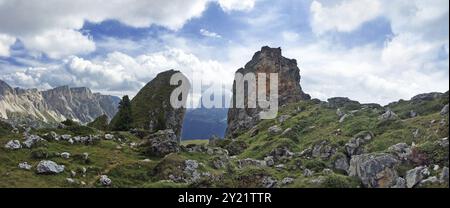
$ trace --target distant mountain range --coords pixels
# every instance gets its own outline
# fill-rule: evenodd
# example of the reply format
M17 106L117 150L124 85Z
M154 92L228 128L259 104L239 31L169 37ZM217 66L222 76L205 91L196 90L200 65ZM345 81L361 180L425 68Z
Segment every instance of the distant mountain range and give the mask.
M196 109L189 109L186 111L185 118L183 124L182 134L181 136L183 140L196 139L208 139L215 136L222 138L224 137L227 126L227 118L228 108L214 108L210 109L204 108L198 108Z
M90 89L84 87L76 88L72 88L64 86L44 91L40 91L37 89L29 89L13 88L5 82L0 80L0 118L5 119L13 123L25 123L39 126L45 124L57 123L67 119L71 119L83 123L87 123L104 114L111 118L116 114L118 105L120 98L108 95L103 95L99 93L92 93Z

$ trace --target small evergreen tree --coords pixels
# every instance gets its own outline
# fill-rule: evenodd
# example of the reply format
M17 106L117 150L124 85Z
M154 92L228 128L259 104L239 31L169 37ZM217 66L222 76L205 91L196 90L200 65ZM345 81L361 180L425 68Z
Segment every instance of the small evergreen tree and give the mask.
M112 130L119 131L126 131L130 129L133 121L132 116L132 114L131 103L129 98L126 94L122 99L119 104L119 109L113 124L112 126Z

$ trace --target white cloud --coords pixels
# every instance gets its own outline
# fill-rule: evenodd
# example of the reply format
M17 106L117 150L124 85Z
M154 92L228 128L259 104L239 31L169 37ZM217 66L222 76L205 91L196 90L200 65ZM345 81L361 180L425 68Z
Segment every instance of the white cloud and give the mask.
M150 81L160 72L172 69L179 70L192 79L194 74L201 77L204 85L211 85L223 81L229 88L232 83L234 73L228 72L228 68L224 67L226 64L211 60L201 60L196 56L179 49L169 49L163 51L145 54L134 57L118 52L109 53L106 57L88 60L74 56L70 57L61 64L51 66L39 67L35 67L1 75L0 78L15 86L30 88L31 87L56 87L61 85L82 86L91 88L95 91L99 91L110 94L119 95L128 94L132 96L143 86Z
M255 0L220 0L218 1L222 9L227 12L233 11L248 11L252 9L255 5Z
M51 58L57 59L68 56L74 54L83 54L91 52L95 50L95 43L88 37L83 35L79 32L72 30L50 30L45 32L42 34L36 35L23 37L22 40L29 50L33 51L44 52Z
M16 40L15 38L7 35L3 34L0 33L0 57L3 56L8 56L10 55L10 51L9 50L10 46L14 44Z
M200 34L206 37L215 38L221 38L222 36L214 32L211 32L205 29L200 29Z
M380 15L381 11L381 3L377 0L348 0L342 1L333 6L327 7L318 1L316 0L312 2L310 9L312 14L312 20L311 24L314 32L321 34L325 32L334 30L341 32L348 32L352 31L356 29L363 23L367 21L371 20Z
M44 2L37 0L5 0L0 2L0 33L15 37L25 42L25 47L43 52L56 57L63 55L83 53L92 49L92 45L87 37L78 32L82 27L85 21L100 22L109 19L114 19L131 26L136 27L147 27L154 24L163 26L170 29L175 30L180 28L190 19L200 16L205 9L209 0L175 0L171 1L161 0L144 1L128 0L114 0L106 2L101 0L89 0L71 1L49 0ZM77 48L72 41L81 41L84 46L88 46L87 50L81 50L81 46ZM57 32L64 36L57 39L55 44L51 39ZM56 45L51 47L49 44Z

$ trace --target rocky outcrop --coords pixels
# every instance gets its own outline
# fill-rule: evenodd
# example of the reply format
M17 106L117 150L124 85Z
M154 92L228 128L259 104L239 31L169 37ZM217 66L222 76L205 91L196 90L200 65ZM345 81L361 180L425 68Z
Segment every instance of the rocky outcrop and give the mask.
M282 56L280 48L272 48L265 46L267 47L262 47L261 51L255 53L251 61L246 64L244 68L237 70L237 73L241 73L243 75L254 72L256 77L258 73L278 73L278 102L279 106L286 105L284 104L310 99L310 96L304 93L300 85L300 78L299 69L297 66L297 61L294 59L289 59ZM263 110L257 106L257 108L248 108L248 107L242 108L236 108L232 105L228 112L228 125L226 133L226 137L235 137L242 131L250 129L260 120L259 113ZM236 83L233 84L233 103L235 103L236 95ZM244 91L254 92L257 89L249 88ZM248 94L245 94L245 104L248 100Z
M6 83L0 80L0 118L8 119L13 123L29 123L37 125L41 125L51 123L58 123L66 119L70 119L78 121L82 123L87 123L104 114L111 118L114 116L117 111L118 103L120 99L116 97L97 93L92 93L90 89L86 88L70 88L67 86L59 87L44 91L40 91L36 89L28 89L12 88Z
M141 144L142 147L144 147L146 154L150 155L151 156L155 156L162 157L171 153L175 153L180 151L180 148L178 139L173 130L169 129L167 130L161 130L151 135L147 138L146 137L146 141Z
M135 128L147 130L151 132L156 132L160 130L172 129L178 139L180 138L184 116L186 110L184 107L178 108L173 107L170 102L170 96L174 89L178 87L177 85L170 85L171 76L181 72L173 70L169 70L159 74L151 81L141 89L131 101L132 123L131 127ZM110 123L114 123L117 118L116 116ZM186 85L190 83L182 83Z
M345 149L346 153L349 157L353 155L358 155L364 153L364 145L370 142L374 137L373 132L363 131L356 135L345 144Z
M394 186L396 182L398 175L395 169L399 162L395 157L389 154L383 153L375 153L371 154L356 155L352 157L350 162L349 173L350 176L356 176L360 178L364 186L370 188L388 188Z

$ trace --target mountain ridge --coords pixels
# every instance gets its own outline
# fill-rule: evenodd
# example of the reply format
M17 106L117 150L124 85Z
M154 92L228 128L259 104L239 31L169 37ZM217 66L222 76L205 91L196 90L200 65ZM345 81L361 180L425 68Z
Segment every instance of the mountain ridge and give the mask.
M117 113L117 106L120 99L118 97L107 95L103 95L99 93L93 93L89 88L83 87L76 87L72 88L66 85L47 90L41 91L35 88L31 89L13 88L5 82L0 79L0 118L6 119L14 123L20 123L25 121L35 123L41 125L58 123L66 119L71 119L83 123L87 123L104 114L111 118Z

